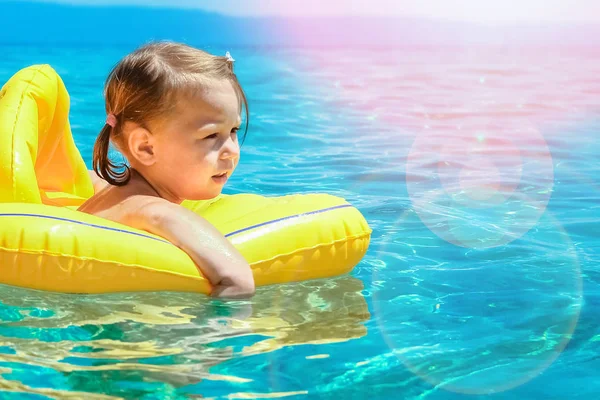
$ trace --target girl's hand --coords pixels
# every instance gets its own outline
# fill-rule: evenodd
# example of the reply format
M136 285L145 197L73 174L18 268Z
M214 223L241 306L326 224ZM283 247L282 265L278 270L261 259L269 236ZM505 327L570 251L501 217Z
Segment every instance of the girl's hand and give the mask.
M137 195L126 200L124 206L128 211L125 215L125 224L142 229L162 237L179 247L189 255L214 288L210 296L221 298L244 298L251 297L255 291L254 279L249 264L237 250L216 228L203 218L191 211L181 206L159 198L145 196L141 200Z

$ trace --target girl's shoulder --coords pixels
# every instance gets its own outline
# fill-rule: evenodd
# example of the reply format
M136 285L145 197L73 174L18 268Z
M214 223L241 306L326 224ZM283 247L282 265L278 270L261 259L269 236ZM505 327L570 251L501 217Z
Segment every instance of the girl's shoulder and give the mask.
M95 194L99 192L107 186L110 184L96 174L94 170L88 170L89 175L92 181L93 186L94 188L94 192Z

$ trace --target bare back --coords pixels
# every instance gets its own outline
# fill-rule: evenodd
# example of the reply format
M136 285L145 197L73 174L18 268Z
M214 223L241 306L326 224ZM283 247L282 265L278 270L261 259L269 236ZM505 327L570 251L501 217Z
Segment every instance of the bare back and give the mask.
M117 186L107 185L78 208L78 211L94 215L116 222L125 224L134 228L143 229L143 226L138 226L130 216L137 210L151 202L167 201L157 196L155 191L136 173L133 173L130 180L126 186Z

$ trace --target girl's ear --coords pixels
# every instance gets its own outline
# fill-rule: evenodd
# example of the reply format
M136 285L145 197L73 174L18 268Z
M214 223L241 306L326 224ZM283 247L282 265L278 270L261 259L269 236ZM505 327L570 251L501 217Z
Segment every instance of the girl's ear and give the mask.
M149 166L155 164L154 138L152 134L146 129L136 125L128 134L127 142L128 146L128 151L131 157L132 157L138 162L145 166Z

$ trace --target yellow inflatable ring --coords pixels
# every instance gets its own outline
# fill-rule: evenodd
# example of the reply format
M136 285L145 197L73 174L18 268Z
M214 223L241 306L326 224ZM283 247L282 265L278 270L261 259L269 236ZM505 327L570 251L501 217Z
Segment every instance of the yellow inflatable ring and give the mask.
M210 293L211 287L186 253L160 237L75 210L93 194L92 183L84 162L73 140L68 120L69 97L63 81L49 65L34 65L18 72L0 90L0 283L41 290L74 293L94 293L140 291L182 291ZM185 201L183 205L203 216L225 235L252 265L256 286L335 276L349 272L361 260L368 248L371 231L366 221L359 211L343 199L325 194L295 195L272 198L249 194L222 195L208 201Z

